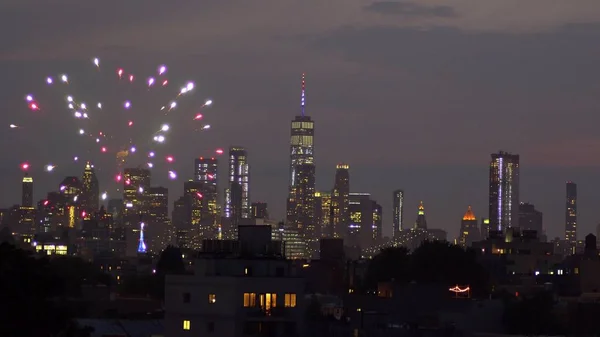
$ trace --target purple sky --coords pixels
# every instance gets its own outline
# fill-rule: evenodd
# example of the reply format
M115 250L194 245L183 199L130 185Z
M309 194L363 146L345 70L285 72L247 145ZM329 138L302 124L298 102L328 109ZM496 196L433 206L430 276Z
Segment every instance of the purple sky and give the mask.
M261 1L236 2L217 0L165 2L156 0L96 1L58 0L54 1L3 1L0 5L0 64L4 81L0 88L2 140L0 170L4 192L0 194L1 206L19 202L20 162L31 161L38 199L58 185L64 175L77 174L84 169L61 161L76 152L97 162L102 190L113 190L114 159L100 156L96 147L84 144L76 134L78 126L52 98L63 99L43 86L44 77L65 72L87 85L75 89L87 97L112 95L115 88L92 81L91 57L100 57L102 70L112 75L120 65L141 75L153 72L162 63L170 65L171 84L194 79L198 89L185 107L167 120L150 109L134 122L141 125L135 136L144 139L165 120L178 132L163 151L178 158L173 167L181 178L191 178L193 157L212 154L215 148L238 144L248 147L251 166L252 200L268 202L273 215L283 217L287 185L290 119L299 112L301 72L307 72L307 112L316 122L317 188L331 189L335 164L342 161L351 165L351 191L370 192L384 206L385 234L390 234L392 190L406 189L405 225L413 224L419 200L424 200L429 226L447 229L452 239L456 236L462 215L470 203L477 217L487 216L487 182L489 154L500 149L521 154L521 200L534 203L544 214L544 225L550 237L563 234L566 179L579 183L580 239L600 222L600 171L600 137L597 130L600 123L600 3L596 0L543 0L369 1L349 0ZM214 107L205 113L211 132L191 133L188 118L206 97L214 98ZM166 180L166 167L158 167L154 181L170 188L171 202L181 194L181 180L175 183ZM30 92L47 99L43 112L28 111L22 97ZM58 163L57 171L51 174L41 172L41 166L49 162ZM104 116L105 126L116 120L124 117L114 110ZM20 130L7 129L10 122L25 126Z

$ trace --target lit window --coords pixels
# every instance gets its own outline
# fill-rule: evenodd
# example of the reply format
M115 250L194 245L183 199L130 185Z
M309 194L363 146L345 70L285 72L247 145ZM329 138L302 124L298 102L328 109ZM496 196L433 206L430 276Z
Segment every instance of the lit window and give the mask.
M208 298L209 303L213 304L216 303L216 294L210 294L209 293Z
M259 304L260 308L265 310L269 310L274 307L276 307L277 297L278 296L274 293L268 293L264 294L259 294Z
M256 294L254 293L244 293L243 297L244 301L244 307L255 307L256 305Z
M287 307L296 307L296 294L292 294L288 293L284 295L284 306Z
M190 330L191 328L191 322L188 320L184 320L183 323L183 330Z

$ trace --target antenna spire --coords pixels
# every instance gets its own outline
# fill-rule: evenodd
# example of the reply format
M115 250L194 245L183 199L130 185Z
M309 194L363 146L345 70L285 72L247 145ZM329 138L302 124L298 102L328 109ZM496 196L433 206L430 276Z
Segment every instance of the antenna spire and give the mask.
M303 73L302 75L302 79L301 98L301 112L302 116L305 116L305 73Z

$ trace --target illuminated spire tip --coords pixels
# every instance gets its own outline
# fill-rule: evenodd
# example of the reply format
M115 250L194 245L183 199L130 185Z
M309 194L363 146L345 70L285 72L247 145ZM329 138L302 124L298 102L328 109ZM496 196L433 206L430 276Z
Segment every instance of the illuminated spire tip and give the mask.
M301 112L302 116L305 116L305 73L303 73L302 75L302 79L301 96Z

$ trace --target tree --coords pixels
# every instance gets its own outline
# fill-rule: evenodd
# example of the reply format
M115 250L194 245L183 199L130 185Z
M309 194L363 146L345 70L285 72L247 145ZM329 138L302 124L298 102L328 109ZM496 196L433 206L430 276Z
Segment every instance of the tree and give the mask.
M543 291L532 296L519 299L515 298L505 301L503 320L504 325L507 331L512 334L537 335L553 335L560 334L562 328L559 324L557 318L554 313L554 300L551 292Z
M164 275L171 274L185 274L185 265L183 261L182 254L181 250L177 247L169 245L163 251L160 256L156 266L156 273Z
M0 299L0 336L18 337L23 336L43 336L64 334L72 324L72 317L80 312L75 311L68 299L71 295L79 293L79 289L84 281L83 274L79 274L76 265L81 267L85 264L80 260L68 260L74 263L71 267L60 269L57 262L44 257L36 257L30 252L19 249L7 243L1 243L0 248ZM70 269L72 273L64 273Z
M408 249L401 247L392 247L382 249L379 254L374 257L368 265L364 283L366 290L372 290L377 289L378 282L385 282L393 280L397 282L409 282L411 277L410 268L410 258Z

